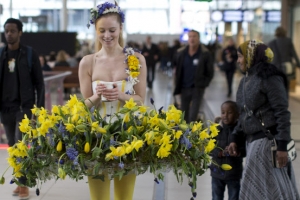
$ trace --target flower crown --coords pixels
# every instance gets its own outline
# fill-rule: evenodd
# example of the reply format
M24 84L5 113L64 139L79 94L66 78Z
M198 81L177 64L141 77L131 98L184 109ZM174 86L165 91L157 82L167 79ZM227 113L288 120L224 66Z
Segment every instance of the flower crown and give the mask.
M89 29L90 25L91 24L95 24L95 21L100 17L108 13L117 13L119 14L121 18L121 22L124 23L125 19L125 15L124 14L120 8L120 7L112 3L106 2L102 4L100 4L96 7L98 8L91 8L90 12L91 16L91 18L88 23L87 26Z

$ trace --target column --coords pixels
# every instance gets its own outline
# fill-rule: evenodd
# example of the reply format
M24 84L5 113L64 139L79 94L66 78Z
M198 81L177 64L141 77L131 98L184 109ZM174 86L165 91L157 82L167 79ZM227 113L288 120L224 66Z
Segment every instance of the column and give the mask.
M60 16L61 20L60 27L60 31L67 31L67 26L68 22L67 24L68 19L67 10L67 0L62 0L62 8L60 14L61 18Z

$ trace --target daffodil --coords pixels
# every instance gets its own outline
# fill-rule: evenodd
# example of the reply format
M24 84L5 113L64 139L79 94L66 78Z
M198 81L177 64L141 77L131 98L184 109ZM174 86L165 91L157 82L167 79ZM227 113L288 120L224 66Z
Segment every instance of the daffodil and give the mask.
M124 101L126 102L124 106L126 108L131 109L136 106L136 102L132 99L134 98L130 98L130 100L128 101Z
M55 105L53 105L52 108L51 113L55 114L59 114L59 106Z
M210 139L206 147L205 148L205 152L208 153L210 152L215 148L215 144L216 140L214 139Z
M222 164L221 167L223 170L228 171L226 170L230 170L233 168L228 164Z
M159 120L158 115L157 113L154 117L150 117L149 121L147 122L151 124L151 128L152 127L159 125Z
M200 132L199 136L201 140L203 140L209 138L210 138L210 136L207 131L209 130L207 128L205 129L204 130Z
M210 126L211 137L213 138L217 136L219 131L217 128L217 126L218 126L220 125L216 123L212 123Z
M75 130L75 125L70 123L66 123L65 126L66 124L66 129L70 132L74 132Z
M26 113L23 120L22 118L22 121L18 124L20 124L19 128L21 132L25 133L30 132L31 128L30 124L29 126L30 121L27 117Z
M38 110L39 110L36 106L35 104L34 106L31 110L32 114L35 115L36 115Z
M144 106L139 106L139 111L142 113L146 113L148 108L149 107L147 107L143 105Z

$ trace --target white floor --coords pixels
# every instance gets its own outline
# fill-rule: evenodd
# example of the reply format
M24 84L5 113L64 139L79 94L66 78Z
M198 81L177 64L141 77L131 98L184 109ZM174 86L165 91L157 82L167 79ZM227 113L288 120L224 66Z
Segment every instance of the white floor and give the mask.
M146 173L137 177L134 195L134 200L187 200L191 198L190 188L187 183L187 180L184 180L183 184L179 184L171 171L165 175L165 181L157 185L153 180L154 178L152 174ZM51 181L44 183L40 191L40 196L36 196L34 187L30 189L31 200L89 200L89 195L88 186L85 180L77 182L67 179L65 180ZM172 78L163 74L158 71L154 85L152 90L147 90L146 104L151 107L150 98L154 99L156 107L166 106L173 102L172 89ZM213 114L216 116L220 114L219 108L222 102L228 99L225 95L227 94L224 75L218 71L215 71L215 76L210 86L206 91L205 96L206 103ZM290 103L290 110L292 114L292 134L293 138L299 140L296 144L299 156L300 154L300 126L300 92L291 94ZM197 198L194 199L208 200L211 199L211 179L208 171L205 174L198 178L197 185ZM9 184L11 177L11 169L5 175L6 181L4 185L0 185L0 200L13 200L18 198L11 195L12 190L17 186ZM4 171L8 165L6 161L7 155L6 150L0 150L0 173L4 172ZM293 162L297 181L298 191L300 188L300 157ZM234 84L234 91L236 90L240 77L238 74L236 74ZM235 96L233 96L229 99L235 100ZM227 199L227 194L224 198Z

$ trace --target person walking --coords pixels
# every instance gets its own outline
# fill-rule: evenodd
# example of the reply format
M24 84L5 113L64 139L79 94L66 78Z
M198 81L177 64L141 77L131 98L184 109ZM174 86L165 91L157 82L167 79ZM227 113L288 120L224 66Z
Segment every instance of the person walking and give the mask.
M209 51L204 45L200 43L200 36L199 32L191 29L188 33L188 45L179 49L176 56L176 60L174 61L175 73L175 83L174 96L180 94L181 102L180 109L185 112L184 118L188 122L199 120L197 118L200 106L204 95L205 89L211 81L214 75L213 60Z
M21 21L13 18L8 18L4 24L4 33L7 45L1 50L0 61L0 86L1 90L0 95L1 102L0 107L0 118L5 130L8 141L8 145L11 147L20 140L22 140L22 134L19 129L19 124L26 114L29 119L30 119L32 115L31 110L35 105L40 108L45 106L45 89L42 71L38 54L30 47L21 44L20 39L22 35L22 29L23 25ZM18 180L20 184L13 192L13 196L19 196L20 199L29 199L29 188L24 186L26 182L26 175Z
M143 46L142 50L142 54L143 54L146 60L147 68L147 85L149 89L152 89L154 80L155 78L155 68L159 58L159 49L157 45L153 43L152 42L152 38L149 36L147 36L146 41Z
M237 51L236 46L235 48L234 40L231 38L228 39L228 44L224 50L222 52L222 62L223 60L222 68L221 70L225 72L228 89L228 92L227 97L230 97L232 93L232 85L234 74L236 69Z
M236 101L238 105L240 114L239 122L232 133L232 141L229 146L228 151L231 156L237 156L237 147L240 145L236 138L241 134L240 129L245 134L246 140L246 149L247 155L241 183L240 195L239 199L244 200L248 199L255 200L266 199L279 200L283 199L296 200L300 199L296 184L292 165L288 158L287 145L291 138L291 124L290 119L291 115L288 109L288 102L287 83L286 76L271 63L274 56L272 50L266 45L260 41L256 40L248 40L240 45L238 49L238 58L237 62L241 70L245 75L241 80L238 88ZM278 164L278 168L273 167L272 162L271 148L274 136L277 144L276 161Z
M269 47L271 48L274 53L274 58L272 62L277 68L285 73L289 81L295 78L296 74L295 67L300 67L300 62L297 54L295 50L294 45L291 39L286 36L286 32L284 28L282 27L277 27L275 31L275 36L276 38L269 43ZM292 64L291 67L292 67L290 72L286 71L287 70L283 68L283 63L287 63L287 62Z
M123 39L122 34L124 19L124 14L117 4L105 2L105 3L98 5L96 9L91 9L91 18L90 23L95 25L96 34L98 40L96 53L84 56L80 62L79 67L79 78L81 93L85 100L86 105L90 108L94 106L99 110L101 117L108 120L124 106L125 102L132 98L139 105L143 104L146 93L146 76L147 70L145 58L141 54L136 52L131 48L123 48ZM114 182L114 200L132 200L133 196L136 177L135 172L130 172L120 179L117 177L113 178ZM104 170L103 174L105 177L104 181L88 175L88 181L90 192L90 200L110 200L110 178L108 172ZM124 66L124 60L126 64Z

